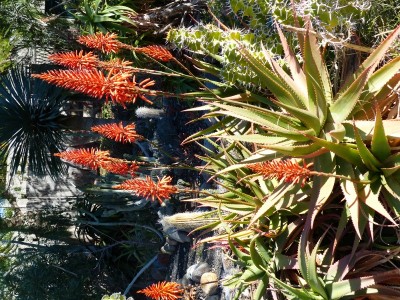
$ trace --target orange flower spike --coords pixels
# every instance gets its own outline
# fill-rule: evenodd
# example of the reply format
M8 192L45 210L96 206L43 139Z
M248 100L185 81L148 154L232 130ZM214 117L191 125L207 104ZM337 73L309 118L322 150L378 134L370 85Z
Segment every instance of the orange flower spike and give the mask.
M82 148L84 149L75 149L62 152L53 155L61 158L62 159L74 163L88 167L94 170L101 166L110 159L109 155L109 151L103 151L93 148L88 149Z
M109 161L105 161L105 162L101 164L101 167L108 172L120 175L124 175L131 174L131 176L136 176L136 174L135 174L139 168L139 167L136 162L127 162L117 159L110 159Z
M119 124L116 123L99 125L92 127L91 130L100 134L110 139L114 140L118 142L127 143L133 143L139 139L143 139L143 137L136 132L134 123L128 125L124 127L121 121Z
M157 198L161 205L163 200L165 200L171 197L171 194L177 193L178 189L174 186L170 185L172 178L168 176L165 176L160 180L156 183L147 175L144 179L140 178L136 178L127 180L123 182L119 185L113 186L113 189L128 190L133 191L137 195L153 201Z
M307 168L301 166L292 160L274 160L254 164L246 166L252 171L261 175L266 179L273 179L275 178L279 180L283 179L287 182L300 183L304 184L305 180L312 175L312 171Z
M151 101L144 97L142 92L138 91L137 84L134 80L130 80L131 76L131 72L122 72L114 73L110 71L109 75L106 78L103 73L96 69L91 70L50 70L45 73L32 75L32 77L39 78L48 82L67 89L71 89L88 95L95 98L100 99L106 96L106 101L110 98L115 103L117 103L125 107L126 103L135 102L136 98L139 97L145 101L151 103ZM147 87L151 82L147 82Z
M91 69L95 68L99 63L98 57L91 52L85 54L82 50L79 52L77 51L73 52L57 53L53 54L48 57L49 59L57 64L73 69Z
M162 282L155 283L144 289L137 291L137 293L142 293L146 295L148 297L154 300L176 300L182 297L183 291L178 283L162 281Z
M121 43L117 40L117 35L113 33L109 33L103 34L102 32L98 32L98 33L91 35L83 36L79 37L78 42L87 46L87 47L96 49L100 50L104 53L109 53L113 52L114 53L118 52L121 47Z
M167 62L173 59L174 58L172 55L168 50L161 46L157 45L153 45L149 46L136 48L135 49L136 52L140 52L145 54L150 57L163 62Z

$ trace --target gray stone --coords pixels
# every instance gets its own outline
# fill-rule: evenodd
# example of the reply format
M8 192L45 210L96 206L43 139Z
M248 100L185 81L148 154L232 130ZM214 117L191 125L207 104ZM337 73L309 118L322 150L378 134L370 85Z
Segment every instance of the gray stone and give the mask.
M202 275L207 272L210 271L210 267L209 267L208 263L204 262L190 266L187 270L187 273L186 273L188 277L189 278L195 282L199 283Z
M191 240L191 238L189 238L186 232L180 231L175 228L171 227L164 232L170 238L180 243L184 243L192 241Z
M179 283L184 287L186 287L190 285L190 280L187 275L186 273L182 278L178 280L178 284Z
M200 279L200 284L203 291L206 296L214 295L217 291L219 282L218 281L218 275L213 272L207 272L203 273Z
M166 238L166 243L167 243L172 246L176 246L178 243L176 240L172 239L168 236Z
M175 252L176 248L174 245L171 245L167 243L165 243L164 246L161 247L161 252L167 254L173 254Z
M210 296L204 299L207 300L220 300L220 296L218 295L214 295Z

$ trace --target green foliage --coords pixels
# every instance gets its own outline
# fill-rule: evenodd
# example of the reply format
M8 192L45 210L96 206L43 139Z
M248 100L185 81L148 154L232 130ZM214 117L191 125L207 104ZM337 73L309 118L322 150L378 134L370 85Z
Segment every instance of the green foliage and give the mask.
M11 52L13 48L8 39L0 32L0 73L2 73L11 66L11 59L10 61Z
M129 27L123 25L128 24L134 27L134 22L129 18L136 14L132 8L121 5L111 5L102 0L84 0L75 5L70 4L68 9L74 11L73 15L78 22L82 31L92 34L98 31L104 32L105 33L109 31L119 31L123 32L130 31Z

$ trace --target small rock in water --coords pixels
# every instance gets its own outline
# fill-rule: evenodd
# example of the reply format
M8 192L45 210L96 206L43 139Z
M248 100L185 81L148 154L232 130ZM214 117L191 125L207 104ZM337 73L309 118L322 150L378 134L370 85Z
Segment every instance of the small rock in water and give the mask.
M203 262L191 266L188 268L186 273L189 279L190 279L195 282L200 282L201 276L205 273L211 270L210 269L210 268L208 264L209 263Z
M200 283L201 287L203 291L206 296L214 295L217 291L218 287L218 275L213 272L206 272L201 276Z
M172 239L168 236L166 238L166 243L167 243L172 246L176 246L178 243L176 240Z
M169 254L173 254L176 248L174 245L171 245L167 243L165 243L164 246L161 247L161 252L164 253Z
M214 295L210 296L204 299L207 300L220 300L220 296L218 295Z
M182 231L180 231L175 228L171 227L172 228L168 228L165 232L166 235L172 239L180 243L190 242L191 240L187 235L187 233Z

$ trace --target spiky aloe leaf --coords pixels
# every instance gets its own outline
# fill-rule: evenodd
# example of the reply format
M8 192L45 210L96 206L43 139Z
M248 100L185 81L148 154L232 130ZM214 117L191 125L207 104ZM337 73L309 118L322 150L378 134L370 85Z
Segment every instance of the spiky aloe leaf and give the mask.
M377 172L382 165L379 161L371 152L364 143L356 127L354 125L354 130L356 142L359 153L362 160L365 165L369 170Z
M237 118L263 126L267 127L268 130L280 136L289 138L295 141L306 141L307 139L299 133L300 130L312 135L315 134L314 130L305 128L299 124L296 124L296 120L293 119L280 113L274 112L269 110L265 110L255 107L248 109L242 107L222 104L220 103L213 103L213 105L222 109L213 113L207 114L208 116L212 116L212 114L216 114L225 115Z
M360 198L361 193L364 193L364 189L363 185L350 181L346 180L341 182L340 186L345 197L347 206L349 208L350 214L351 219L355 228L355 231L360 239L365 228L367 221L367 214L363 208L361 199ZM337 173L351 178L357 179L362 178L360 173L350 164L338 158L338 164Z
M328 297L325 288L325 283L321 280L323 279L318 276L317 269L317 262L316 264L317 256L317 252L320 245L327 231L325 231L325 232L318 241L313 250L310 256L307 261L307 274L306 279L307 277L307 282L314 291L321 295L324 299L328 299ZM298 254L301 255L301 253Z
M308 110L290 106L281 103L280 106L284 108L287 111L293 116L299 119L303 124L307 126L307 128L313 129L316 135L318 135L321 129L321 119L318 114L317 116Z
M387 280L391 278L400 279L400 270L395 269L390 271L382 272L369 276L353 278L336 282L331 283L326 285L326 289L331 300L340 299L347 295L352 294L357 291L367 288L371 286Z
M302 89L298 87L298 83L295 82L282 68L276 61L272 59L267 50L262 46L262 52L264 56L269 63L271 69L279 79L281 83L287 90L296 101L296 107L301 108L306 108L307 98L307 93L304 93ZM290 106L292 106L285 103L282 103ZM296 59L295 55L293 59Z
M338 156L351 163L361 168L365 168L365 167L359 153L359 151L343 144L336 143L323 139L312 136L307 136L308 138L312 140L315 144L325 148L334 153Z
M322 126L325 122L327 117L327 110L328 104L332 102L332 90L328 72L324 61L321 56L315 35L307 30L305 40L303 52L304 66L304 72L306 77L308 93L309 104L308 108L316 117L320 119L320 123Z
M293 185L289 183L283 182L272 192L272 193L260 208L255 214L251 220L249 225L251 225L258 221L260 218L266 215L270 215L267 212L273 208L276 203L283 199L286 194L293 188Z
M301 94L303 94L307 95L307 84L305 75L298 61L296 56L290 47L282 31L279 26L276 26L281 42L285 55L285 59L291 72L291 75L293 79L296 84L297 89L299 89ZM309 107L309 104L307 102L306 107Z
M391 154L391 151L389 143L385 133L385 129L382 120L382 118L380 110L376 110L376 114L374 132L372 137L371 146L371 151L374 156L378 158L380 162L384 162Z
M266 274L265 274L258 283L257 289L256 290L253 295L253 299L255 300L259 300L264 299L263 297L266 292L266 290L269 286L269 276Z
M340 123L347 119L349 115L351 115L355 106L356 106L363 91L367 81L371 73L371 68L366 68L360 75L347 89L339 91L336 98L333 103L330 107L330 111L333 119L336 123Z
M301 107L302 104L298 97L294 97L287 89L287 84L283 81L261 61L253 56L249 51L245 49L243 45L239 45L239 50L242 55L247 62L250 68L258 75L258 79L266 86L268 86L269 90L273 93L279 102L284 103L289 105Z

